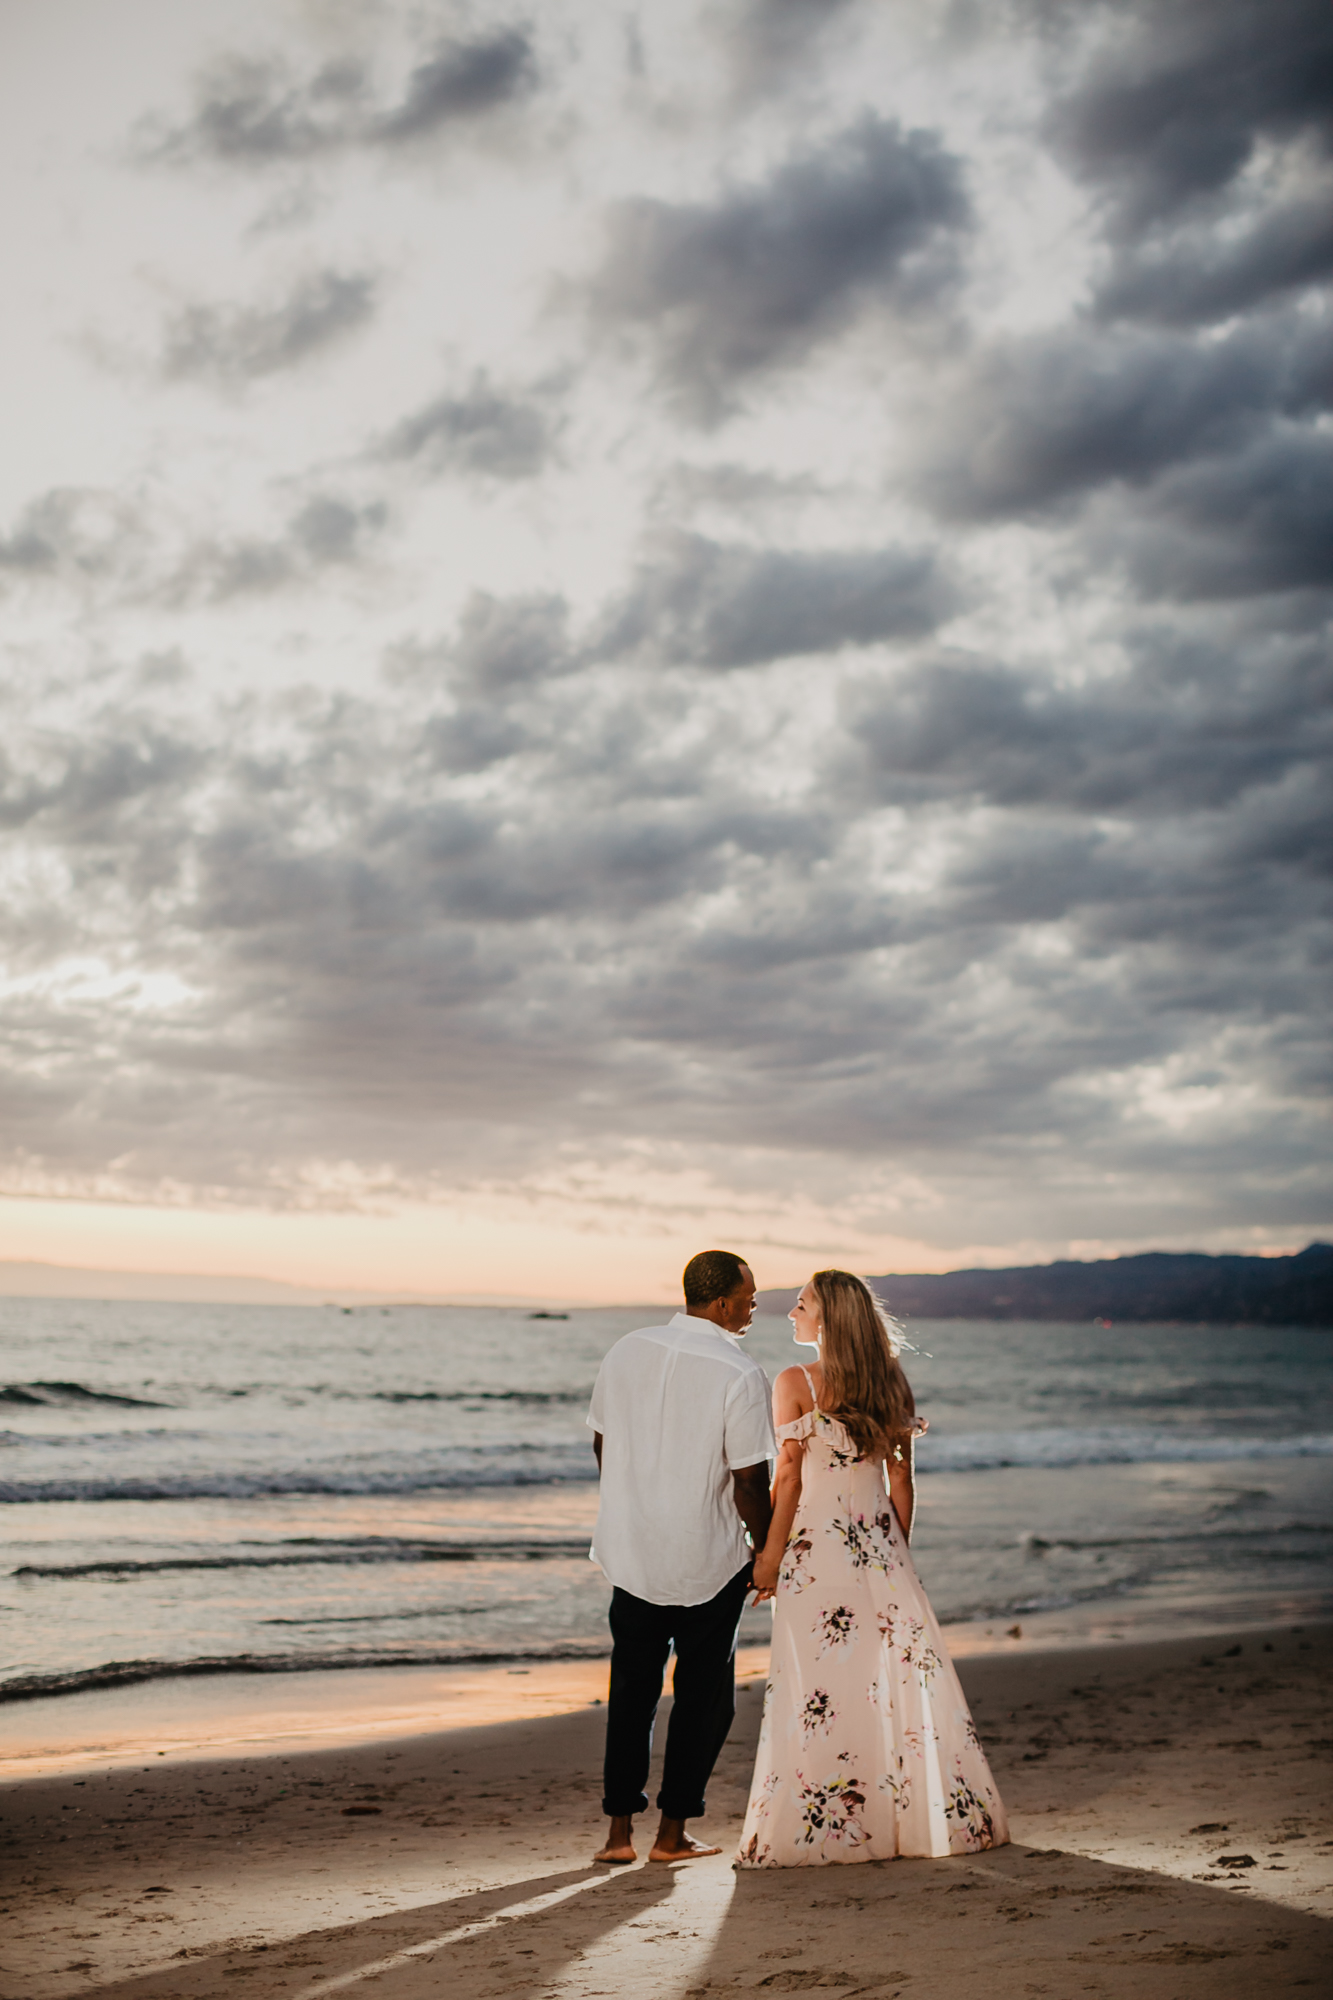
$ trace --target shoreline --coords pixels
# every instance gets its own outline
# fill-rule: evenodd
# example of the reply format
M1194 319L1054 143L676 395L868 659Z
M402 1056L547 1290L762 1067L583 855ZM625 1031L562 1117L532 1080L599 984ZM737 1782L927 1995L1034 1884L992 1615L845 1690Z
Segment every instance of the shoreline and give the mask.
M465 1652L372 1652L337 1656L288 1653L112 1660L91 1667L23 1674L0 1683L0 1710L35 1702L58 1702L155 1683L234 1678L268 1679L289 1675L498 1669L608 1658L607 1640L600 1635L543 1646L511 1645ZM1202 1634L1233 1625L1238 1629L1297 1618L1333 1618L1333 1590L1273 1591L1249 1600L1249 1611L1240 1617L1230 1601L1181 1597L1169 1600L1140 1593L1114 1591L1065 1603L1007 1608L940 1622L955 1654L1004 1649L1011 1637L1046 1647L1112 1641L1131 1634L1142 1638L1197 1630ZM754 1631L742 1631L741 1644L761 1643Z
M1333 1740L1333 1623L1212 1635L964 1655L959 1670L1012 1820L1013 1845L977 1855L734 1875L731 1870L762 1707L762 1660L743 1660L736 1719L700 1825L725 1851L683 1868L595 1869L602 1717L591 1705L542 1712L543 1689L520 1719L391 1718L397 1733L371 1741L214 1741L209 1755L174 1754L9 1782L0 1793L11 1890L0 1993L25 2000L210 2000L236 1977L260 2000L302 2000L375 1986L395 2000L426 2000L446 1977L453 2000L515 1995L574 2000L612 1991L658 2000L725 1999L829 1984L873 2000L940 2000L983 1983L992 2000L1089 1990L1113 2000L1236 2000L1318 1983L1333 1942L1333 1829L1326 1768Z
M175 1661L148 1659L106 1663L97 1667L60 1674L24 1676L0 1685L0 1707L43 1700L54 1701L151 1684L197 1679L256 1678L312 1673L336 1674L357 1672L499 1668L524 1663L562 1663L608 1656L601 1641L590 1640L539 1651L514 1648L457 1655L381 1654L311 1659L298 1653L212 1657Z
M430 1730L499 1724L598 1706L605 1698L610 1643L602 1640L543 1654L515 1652L458 1660L357 1661L223 1669L193 1663L60 1691L1 1697L0 1786L58 1772L113 1767L138 1760L224 1757L243 1745L253 1754L273 1754L314 1744L350 1747ZM1269 1629L1333 1623L1333 1600L1318 1591L1302 1599L1278 1595L1244 1613L1215 1601L1164 1604L1129 1598L1042 1611L1011 1621L998 1617L941 1626L951 1656L958 1662L1148 1644L1170 1639L1236 1637ZM737 1652L737 1683L767 1674L768 1642L743 1636Z

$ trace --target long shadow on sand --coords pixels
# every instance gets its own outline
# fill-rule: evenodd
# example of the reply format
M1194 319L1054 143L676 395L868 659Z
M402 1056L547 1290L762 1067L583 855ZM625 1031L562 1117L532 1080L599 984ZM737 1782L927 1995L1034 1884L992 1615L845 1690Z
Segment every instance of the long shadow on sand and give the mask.
M213 1953L146 1976L89 1989L95 2000L209 2000L230 1990L302 2000L374 1994L392 2000L473 2000L618 1992L653 2000L740 2000L740 1996L822 1990L861 2000L1031 2000L1093 1995L1106 2000L1242 2000L1323 1989L1333 1958L1333 1922L1281 1908L1254 1894L1108 1864L1065 1852L1014 1846L975 1857L757 1872L691 1884L665 1869L643 1866L614 1876L588 1868L543 1876L354 1925L308 1933L281 1946ZM676 1956L674 1925L689 1917L715 1932L711 1955L702 1969ZM632 1924L640 1940L630 1948L610 1934Z
M315 1999L324 1993L369 1991L403 2000L447 1990L451 2000L465 2000L475 1992L527 1994L547 1991L570 1961L591 1949L602 1936L645 1912L673 1892L672 1870L656 1867L612 1873L603 1868L585 1867L533 1878L345 1926L309 1932L274 1946L207 1952L146 1975L83 1989L89 2000L208 2000L227 1990ZM525 1907L542 1898L552 1899L534 1910Z
M738 1873L709 1961L701 1974L675 1991L691 2000L725 2000L744 1994L836 1989L848 2000L953 2000L982 1993L983 2000L1066 2000L1089 1993L1113 2000L1241 2000L1323 1986L1333 1967L1333 1922L1277 1906L1253 1894L1110 1864L1071 1853L1012 1846L976 1856Z

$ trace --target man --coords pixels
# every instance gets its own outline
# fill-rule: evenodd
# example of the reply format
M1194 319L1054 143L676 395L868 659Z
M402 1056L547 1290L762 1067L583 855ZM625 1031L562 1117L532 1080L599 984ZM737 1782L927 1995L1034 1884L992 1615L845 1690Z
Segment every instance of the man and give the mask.
M607 1353L598 1376L588 1417L602 1482L592 1555L614 1586L609 1616L613 1641L608 1708L603 1809L612 1823L597 1862L633 1862L632 1818L649 1807L644 1788L666 1661L674 1641L673 1707L657 1804L662 1816L649 1861L673 1862L721 1852L686 1835L685 1822L704 1813L706 1784L734 1717L734 1657L738 1625L749 1583L752 1555L765 1541L770 1520L769 1461L776 1454L768 1379L740 1345L752 1319L756 1285L749 1267L733 1252L713 1250L694 1256L684 1271L685 1308L668 1324L627 1333Z

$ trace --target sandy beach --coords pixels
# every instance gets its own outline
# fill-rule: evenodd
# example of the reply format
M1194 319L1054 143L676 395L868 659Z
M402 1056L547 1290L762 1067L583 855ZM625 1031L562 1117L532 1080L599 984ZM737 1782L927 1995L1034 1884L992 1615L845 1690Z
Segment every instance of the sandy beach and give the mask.
M762 1654L744 1656L736 1725L711 1788L708 1828L728 1850L715 1861L612 1872L588 1865L599 1832L600 1662L455 1677L452 1709L379 1676L379 1733L334 1698L324 1674L321 1716L308 1688L270 1690L265 1730L246 1729L247 1692L211 1680L197 1691L195 1724L149 1758L126 1737L37 1777L12 1776L0 1795L4 1843L3 2000L48 2000L99 1992L178 2000L242 1990L290 1999L362 1988L405 2000L421 1995L704 1996L831 1989L849 1996L1042 1995L1254 1995L1325 1986L1333 1965L1332 1626L1312 1624L1198 1638L976 1656L959 1665L1013 1819L1014 1845L984 1856L736 1876L731 1869L762 1704ZM211 1702L216 1739L208 1756L196 1748Z

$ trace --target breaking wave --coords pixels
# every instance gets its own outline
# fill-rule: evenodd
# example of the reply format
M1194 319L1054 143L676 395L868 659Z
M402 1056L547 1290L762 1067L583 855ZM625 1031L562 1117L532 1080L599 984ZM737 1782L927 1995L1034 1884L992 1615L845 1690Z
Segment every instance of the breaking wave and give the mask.
M83 1408L87 1407L162 1408L169 1406L155 1400L89 1389L78 1382L50 1381L36 1381L28 1383L0 1386L0 1405L23 1408Z
M597 1472L588 1448L581 1443L532 1445L512 1442L496 1447L460 1447L364 1462L323 1462L301 1466L175 1466L129 1474L80 1468L67 1474L0 1479L0 1502L238 1499L304 1495L403 1495L433 1491L596 1481ZM1333 1435L1318 1433L1279 1438L1184 1436L1158 1431L1054 1429L928 1437L918 1449L917 1471L924 1475L1018 1468L1054 1469L1123 1464L1222 1463L1333 1456ZM27 1444L10 1433L0 1441ZM83 1450L99 1441L79 1439Z
M969 1434L929 1438L917 1449L917 1472L994 1470L1010 1467L1063 1469L1084 1466L1142 1463L1221 1463L1259 1460L1333 1456L1333 1434L1310 1434L1274 1438L1174 1435L1170 1432L1105 1428L1081 1430L1059 1429Z
M154 1658L107 1662L87 1668L21 1675L0 1683L0 1704L174 1678L229 1674L284 1673L401 1666L476 1665L592 1659L606 1656L610 1642L600 1639L546 1646L479 1650L465 1641L421 1650L383 1649L347 1650L325 1652L243 1653L186 1659Z
M538 1540L461 1543L374 1537L323 1543L314 1541L271 1545L223 1554L142 1559L109 1559L73 1564L24 1564L10 1573L17 1577L71 1580L98 1577L114 1578L161 1573L332 1565L400 1563L463 1563L481 1561L537 1561L587 1555L588 1537L573 1540Z

